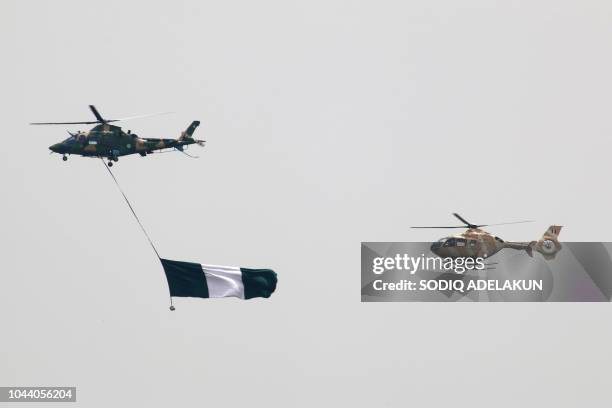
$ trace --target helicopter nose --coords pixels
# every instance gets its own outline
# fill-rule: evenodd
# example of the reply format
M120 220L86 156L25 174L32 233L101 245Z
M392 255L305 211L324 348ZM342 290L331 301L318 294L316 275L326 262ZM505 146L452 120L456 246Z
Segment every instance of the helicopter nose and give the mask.
M439 242L434 242L430 247L431 252L435 254L437 254L438 250L441 248L441 243Z
M60 142L49 147L49 149L53 152L58 153L62 153L62 144L61 146Z

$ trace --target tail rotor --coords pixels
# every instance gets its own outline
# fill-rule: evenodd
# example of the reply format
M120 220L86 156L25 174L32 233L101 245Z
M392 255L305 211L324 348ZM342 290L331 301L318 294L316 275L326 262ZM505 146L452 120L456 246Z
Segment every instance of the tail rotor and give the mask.
M541 239L537 241L532 241L529 246L534 249L542 255L546 260L550 260L554 259L557 253L562 249L562 245L558 240L558 236L563 226L551 225L543 235Z

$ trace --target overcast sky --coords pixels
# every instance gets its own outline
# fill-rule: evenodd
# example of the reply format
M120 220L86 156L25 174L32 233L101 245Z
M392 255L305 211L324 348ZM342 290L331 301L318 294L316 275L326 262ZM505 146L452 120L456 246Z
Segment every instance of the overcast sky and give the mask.
M439 238L440 230L409 230L409 225L452 224L454 210L476 224L532 219L537 222L491 228L491 232L510 240L536 240L551 223L564 225L561 241L609 241L611 237L610 192L612 112L612 3L603 1L184 1L68 1L38 2L9 0L0 3L2 141L0 155L3 268L0 277L0 385L78 386L78 405L90 407L190 405L300 407L344 405L353 407L466 405L488 407L600 405L609 399L610 304L360 304L360 241L427 241ZM147 157L122 157L113 169L164 258L215 264L273 268L279 275L278 289L271 299L177 299L175 312L168 312L168 289L161 267L99 160L49 155L48 146L87 126L31 127L28 122L92 120L87 104L95 104L106 118L173 110L174 114L122 124L142 137L178 137L193 119L203 121L195 136L208 140L205 148L192 147L198 161L176 153Z

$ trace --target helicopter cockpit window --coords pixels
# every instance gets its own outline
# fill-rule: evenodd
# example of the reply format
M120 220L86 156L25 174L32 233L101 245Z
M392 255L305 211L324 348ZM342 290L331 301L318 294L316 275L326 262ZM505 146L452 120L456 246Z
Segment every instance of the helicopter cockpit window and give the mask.
M446 240L446 238L442 238L432 244L431 247L432 250L437 249L443 246L443 245Z
M450 238L445 241L443 246L446 247L454 247L456 244L456 239L454 238Z
M76 143L77 139L76 136L73 135L63 141L63 143L68 144L72 144Z
M459 239L456 239L456 243L455 246L460 247L465 247L466 245L466 240L461 238L457 238Z

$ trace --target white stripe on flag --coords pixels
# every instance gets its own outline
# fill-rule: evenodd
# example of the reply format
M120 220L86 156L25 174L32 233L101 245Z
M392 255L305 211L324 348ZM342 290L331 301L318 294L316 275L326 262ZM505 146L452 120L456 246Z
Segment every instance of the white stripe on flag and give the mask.
M209 295L210 298L227 297L236 297L244 299L244 286L242 280L242 274L239 267L234 267L211 265L201 265L205 275L207 283Z

